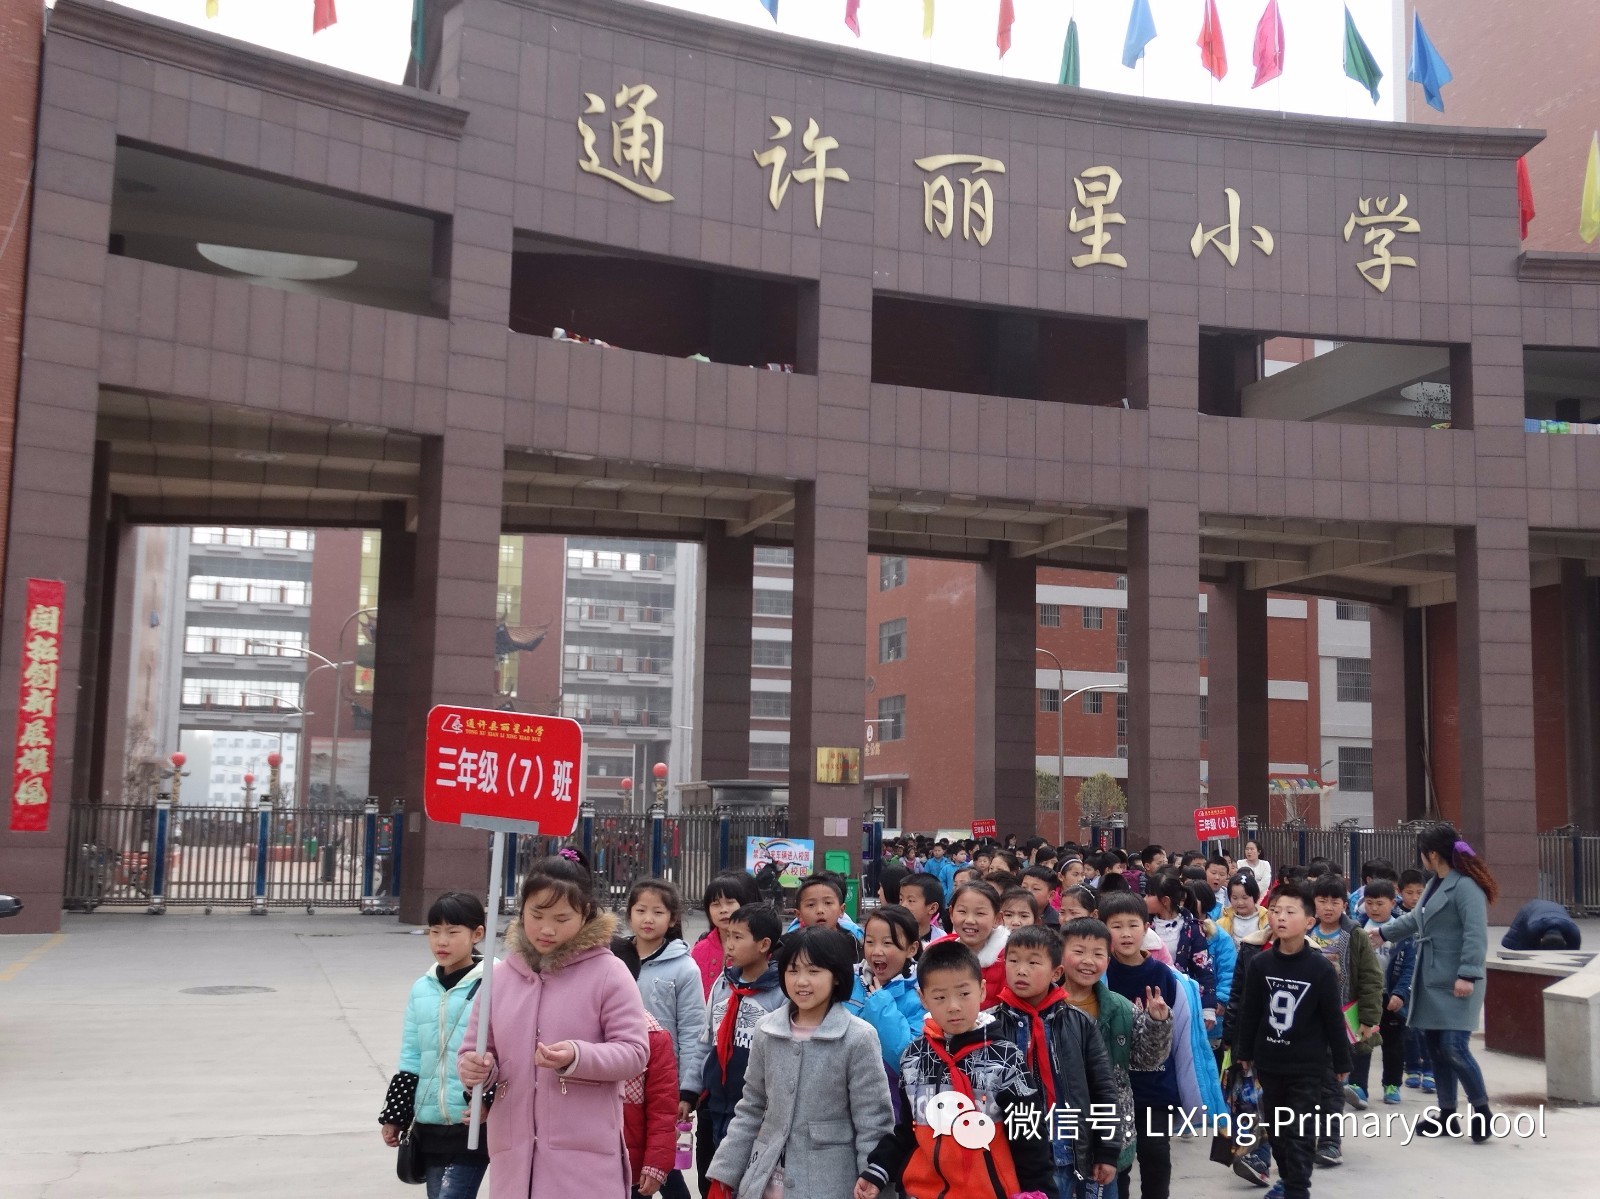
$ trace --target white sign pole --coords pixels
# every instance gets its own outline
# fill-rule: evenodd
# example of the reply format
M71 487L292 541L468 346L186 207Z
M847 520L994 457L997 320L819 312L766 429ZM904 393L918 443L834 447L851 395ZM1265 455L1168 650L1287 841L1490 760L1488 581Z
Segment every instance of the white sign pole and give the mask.
M477 1000L479 1008L475 1051L480 1057L486 1053L491 1012L491 996L495 959L495 943L497 920L502 899L502 881L505 833L497 830L492 833L491 869L485 925L484 957L486 964ZM484 1085L481 1081L472 1090L469 1123L468 1150L476 1150L480 1143Z

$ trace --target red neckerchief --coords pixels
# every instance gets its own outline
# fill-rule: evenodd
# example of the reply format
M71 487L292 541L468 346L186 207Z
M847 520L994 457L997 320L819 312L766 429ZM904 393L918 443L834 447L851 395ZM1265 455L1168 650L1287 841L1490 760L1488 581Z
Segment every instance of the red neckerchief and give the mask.
M734 1047L735 1033L739 1008L742 998L758 994L758 988L753 986L730 985L730 999L723 1018L717 1029L715 1050L720 1069L722 1082L726 1083L728 1066Z
M1032 1026L1027 1055L1028 1065L1041 1080L1045 1093L1047 1110L1053 1110L1056 1105L1055 1083L1048 1048L1047 1035L1042 1015L1043 1011L1058 1002L1067 1002L1067 996L1061 987L1053 986L1035 1006L1017 996L1008 985L1001 990L999 998L1000 1003L1027 1015Z
M969 1099L975 1099L975 1094L969 1078L959 1065L962 1060L987 1045L987 1039L976 1041L951 1054L945 1045L945 1034L931 1015L925 1021L923 1032L930 1048L949 1071L953 1088Z

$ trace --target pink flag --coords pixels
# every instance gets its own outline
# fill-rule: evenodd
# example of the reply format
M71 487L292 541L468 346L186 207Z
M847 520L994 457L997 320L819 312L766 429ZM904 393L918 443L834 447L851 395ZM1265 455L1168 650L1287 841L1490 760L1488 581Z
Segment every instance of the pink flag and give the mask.
M1228 67L1225 45L1216 6L1215 0L1207 0L1202 28L1197 44L1201 51L1202 65L1219 81L1226 75Z
M846 25L855 36L860 37L860 31L858 14L861 0L846 0L844 21Z
M1516 175L1519 215L1521 230L1521 237L1524 241L1528 235L1530 222L1536 215L1530 174L1525 155L1517 160Z
M313 34L317 33L335 24L338 20L335 5L335 0L315 0L313 20Z
M1002 59L1011 47L1011 30L1014 23L1014 11L1013 0L1000 0L999 6L997 40L999 55Z
M1253 57L1256 73L1252 87L1257 87L1282 75L1285 45L1283 28L1276 0L1270 0L1256 29Z

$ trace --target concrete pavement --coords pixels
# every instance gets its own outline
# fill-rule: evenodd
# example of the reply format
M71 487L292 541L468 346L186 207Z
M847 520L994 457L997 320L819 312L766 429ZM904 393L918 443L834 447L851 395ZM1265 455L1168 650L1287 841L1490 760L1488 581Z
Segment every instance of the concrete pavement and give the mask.
M212 915L70 915L62 935L0 937L0 1092L5 1098L5 1136L0 1143L0 1195L7 1199L172 1199L327 1194L349 1199L403 1195L375 1119L395 1056L406 988L431 962L423 940L385 916L219 913ZM1316 1174L1317 1194L1355 1196L1398 1184L1410 1199L1459 1199L1492 1183L1524 1193L1565 1192L1600 1167L1594 1110L1562 1107L1545 1111L1546 1138L1475 1146L1458 1142L1346 1141L1346 1165ZM1207 1143L1196 1137L1175 1147L1174 1195L1245 1199L1256 1191L1206 1159ZM1543 1064L1480 1052L1496 1109L1533 1110L1543 1101ZM1400 1109L1372 1109L1416 1115L1423 1098L1409 1090Z

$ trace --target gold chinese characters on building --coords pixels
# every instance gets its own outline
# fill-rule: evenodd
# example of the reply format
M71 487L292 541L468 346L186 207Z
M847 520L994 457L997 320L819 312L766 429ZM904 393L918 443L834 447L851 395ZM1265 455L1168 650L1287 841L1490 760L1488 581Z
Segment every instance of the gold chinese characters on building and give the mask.
M1075 206L1071 210L1069 220L1070 232L1085 234L1081 239L1091 252L1071 257L1072 266L1079 268L1095 264L1103 264L1126 269L1128 263L1121 253L1107 253L1106 249L1112 239L1112 233L1105 226L1126 224L1126 216L1111 210L1121 190L1123 178L1115 168L1103 165L1089 168L1073 179L1079 202L1088 210L1081 219Z
M1240 249L1239 236L1240 194L1230 186L1223 189L1227 200L1228 218L1226 223L1208 231L1204 229L1203 222L1197 222L1190 244L1193 257L1198 259L1207 243L1215 246L1231 267L1237 265ZM1272 233L1261 225L1252 225L1255 236L1251 241L1264 255L1271 256L1275 245Z
M825 189L827 181L849 182L850 176L842 168L827 165L828 155L841 145L836 138L822 134L818 122L813 118L808 121L801 143L806 155L803 161L809 165L784 172L789 152L783 144L771 145L766 150L753 152L756 163L769 172L768 202L775 211L780 211L790 182L813 185L813 204L815 225L820 229L825 205ZM787 119L774 115L770 117L775 131L769 138L770 142L781 143L791 135L793 126Z
M860 780L860 750L853 747L818 747L816 751L815 781L820 784L858 784Z
M614 98L614 106L627 114L612 121L611 167L604 165L600 159L597 134L581 116L576 122L584 148L578 164L580 170L604 178L649 201L663 203L675 198L668 192L655 186L663 172L665 153L665 130L663 122L649 113L649 108L660 97L649 83L620 86ZM599 115L608 112L605 102L598 94L586 93L585 115Z
M1359 199L1359 215L1352 211L1343 229L1344 240L1348 243L1357 227L1364 228L1363 244L1372 248L1373 256L1356 264L1356 268L1365 280L1380 293L1386 292L1391 282L1392 268L1396 266L1418 267L1415 258L1390 254L1390 247L1399 233L1414 234L1422 232L1420 223L1415 216L1407 215L1408 197L1402 192L1391 210L1389 197Z
M1005 174L1005 164L998 159L981 155L952 153L925 157L913 160L919 169L928 173L941 172L952 166L970 167L968 174L959 178L962 193L961 208L963 239L976 240L981 247L988 244L994 232L994 191L988 179L970 177L986 173ZM938 173L932 181L924 181L924 221L926 230L948 240L954 228L954 191L947 174Z

